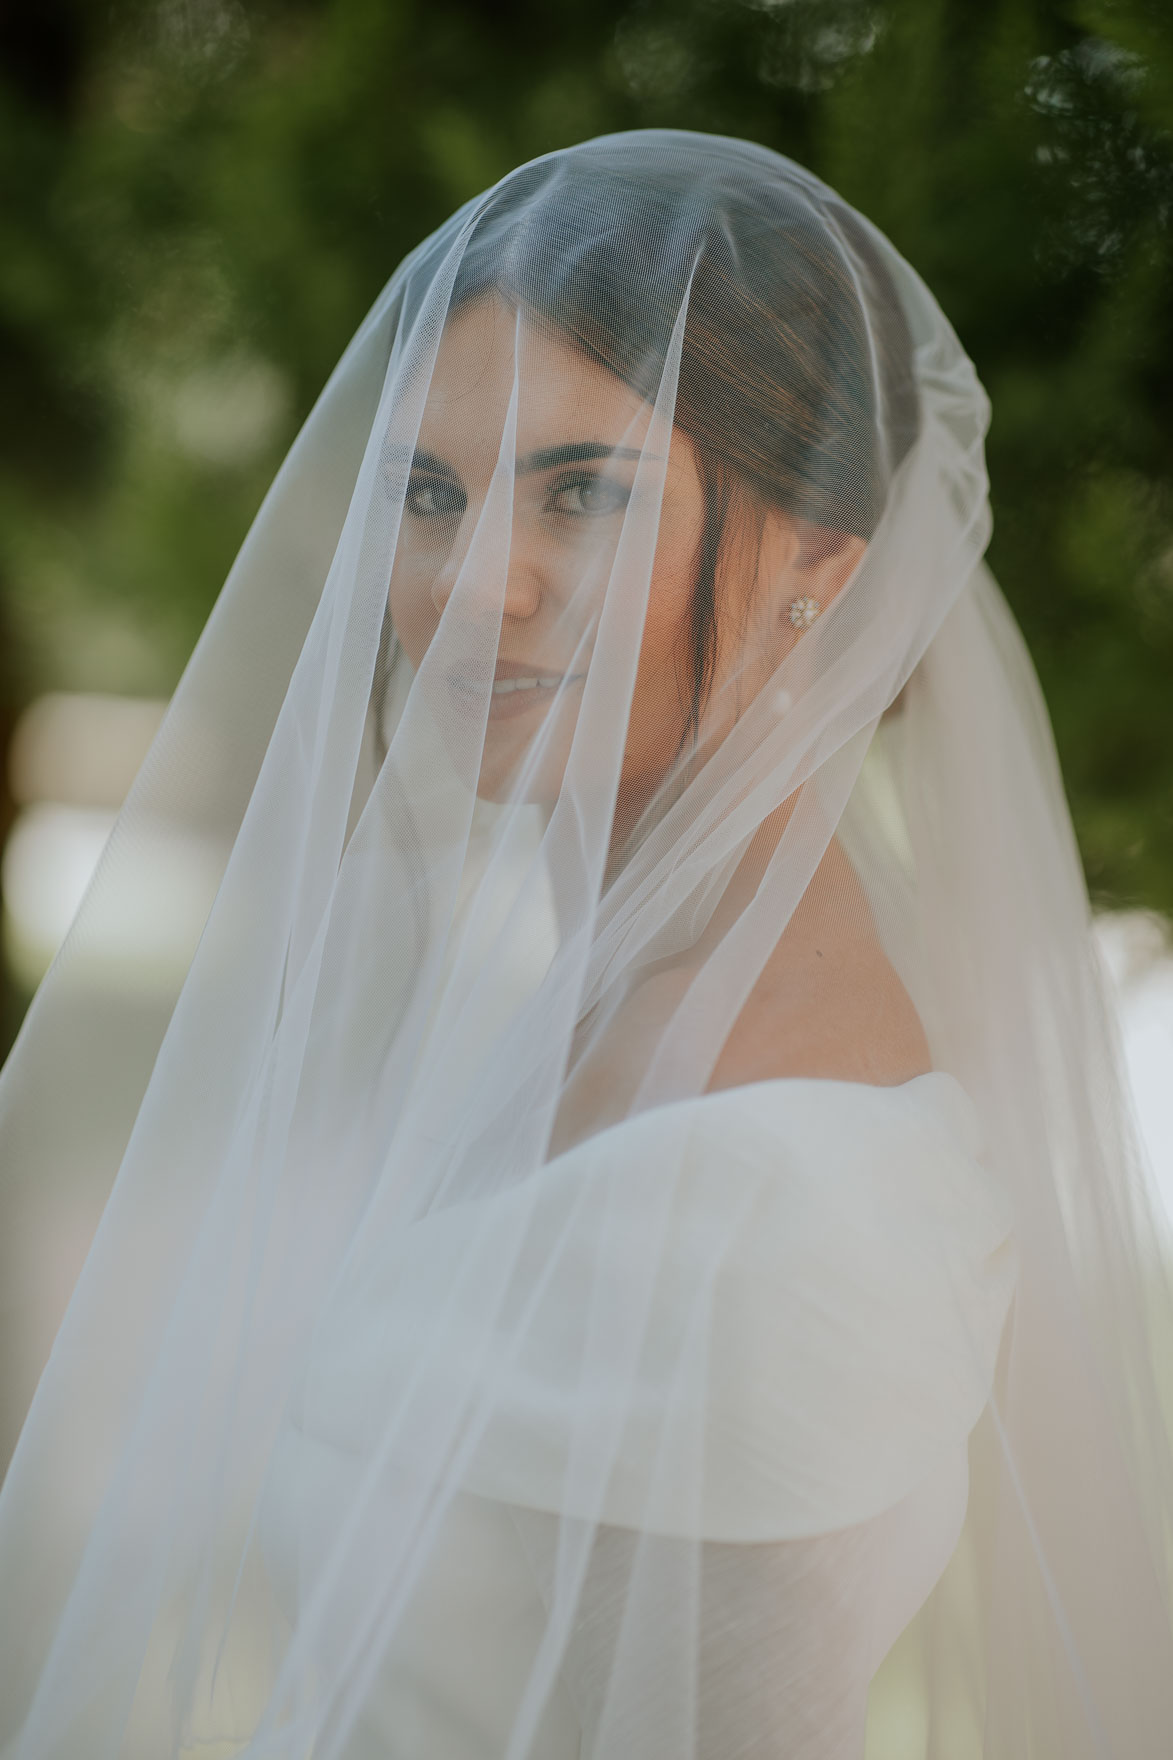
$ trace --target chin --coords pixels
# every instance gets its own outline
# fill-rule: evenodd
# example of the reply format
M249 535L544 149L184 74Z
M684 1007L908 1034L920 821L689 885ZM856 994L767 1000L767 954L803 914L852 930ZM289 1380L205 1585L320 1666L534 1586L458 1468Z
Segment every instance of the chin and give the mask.
M525 788L519 788L518 781L524 755L503 761L486 750L476 784L477 799L497 804L513 802L552 809L557 800L565 774L565 756L557 760L551 753L526 780Z
M496 728L490 721L486 729L476 792L479 799L499 804L512 801L552 809L564 784L574 733L576 716L566 718L558 728L546 727L542 753L535 768L523 778L533 736L506 722Z

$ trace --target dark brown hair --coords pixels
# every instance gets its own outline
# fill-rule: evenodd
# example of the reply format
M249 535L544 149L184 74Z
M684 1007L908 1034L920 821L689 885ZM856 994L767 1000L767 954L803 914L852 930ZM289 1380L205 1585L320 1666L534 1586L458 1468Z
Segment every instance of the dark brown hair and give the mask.
M916 437L919 419L909 331L895 289L867 228L852 211L770 153L705 136L618 136L523 168L491 193L468 240L453 291L454 307L491 288L524 304L649 399L656 395L677 315L688 298L673 421L694 443L705 500L686 631L688 725L694 737L711 684L718 634L717 568L734 511L752 520L773 506L832 533L870 537L885 505L892 474Z

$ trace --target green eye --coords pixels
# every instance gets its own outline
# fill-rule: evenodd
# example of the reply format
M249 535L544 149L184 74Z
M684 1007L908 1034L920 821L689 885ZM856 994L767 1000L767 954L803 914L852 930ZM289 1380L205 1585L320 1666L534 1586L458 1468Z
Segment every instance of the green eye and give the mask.
M623 511L630 498L630 488L597 473L583 473L561 481L551 488L547 504L548 511L575 516L604 516Z
M419 519L457 519L463 515L467 505L467 499L462 489L456 484L441 478L413 475L409 481L405 497L405 506L412 516Z

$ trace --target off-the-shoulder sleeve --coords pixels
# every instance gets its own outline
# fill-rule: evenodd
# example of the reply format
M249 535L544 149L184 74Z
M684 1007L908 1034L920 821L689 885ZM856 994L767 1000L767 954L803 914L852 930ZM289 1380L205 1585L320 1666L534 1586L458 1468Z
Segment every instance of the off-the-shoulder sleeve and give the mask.
M467 1490L508 1503L631 1528L726 1542L796 1539L855 1524L896 1505L957 1454L987 1401L1016 1271L1011 1211L982 1160L973 1106L954 1078L938 1072L894 1088L804 1079L755 1085L642 1114L575 1147L526 1180L485 1200L433 1212L408 1230L360 1313L337 1316L338 1339L303 1417L322 1440L361 1449L426 1345L433 1398L477 1361L486 1414L463 1474ZM486 1293L508 1262L509 1310L496 1313Z

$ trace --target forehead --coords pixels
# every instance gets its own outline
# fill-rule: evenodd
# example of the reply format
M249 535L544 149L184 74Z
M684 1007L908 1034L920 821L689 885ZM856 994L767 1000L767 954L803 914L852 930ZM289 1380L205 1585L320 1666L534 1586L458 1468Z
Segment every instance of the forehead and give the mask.
M652 407L631 387L550 329L493 295L486 295L452 314L444 330L429 384L418 444L466 471L493 471L515 386L517 391L517 454L569 441L588 440L639 446L648 432Z

